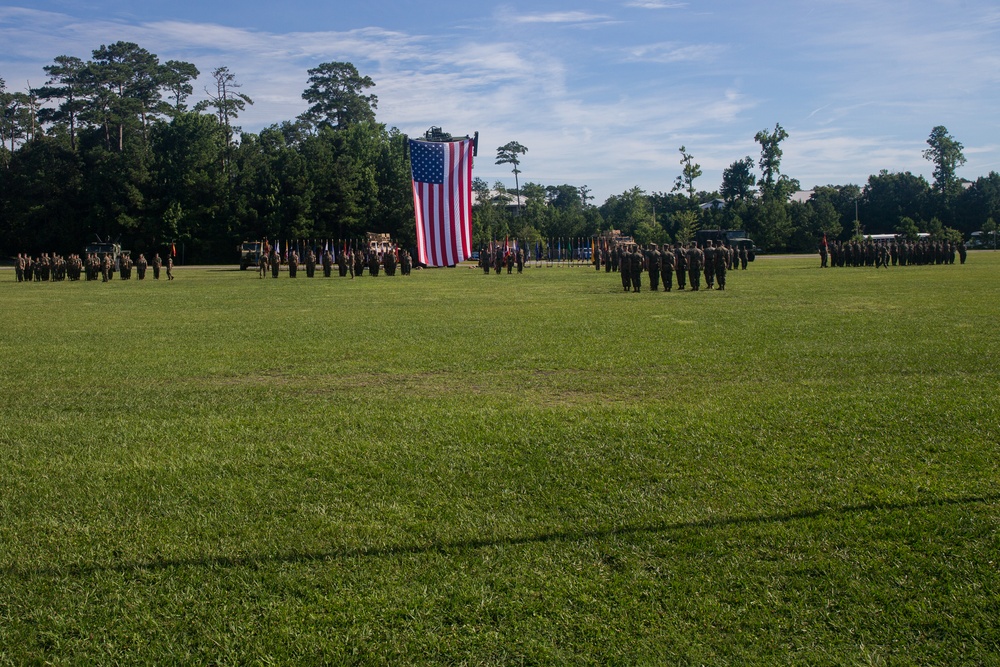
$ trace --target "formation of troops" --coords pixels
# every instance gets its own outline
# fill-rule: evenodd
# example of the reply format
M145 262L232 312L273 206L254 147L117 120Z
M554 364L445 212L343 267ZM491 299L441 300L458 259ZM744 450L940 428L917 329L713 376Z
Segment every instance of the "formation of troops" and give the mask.
M489 274L492 269L499 276L505 267L507 274L512 274L515 266L518 274L522 274L525 264L525 253L523 248L513 248L496 245L481 248L479 256L479 265L483 270L485 274Z
M325 278L333 276L333 267L336 266L339 277L361 277L367 268L368 276L377 277L383 272L388 276L395 276L398 270L401 275L410 275L413 266L412 257L408 251L395 247L382 249L370 248L348 250L335 254L329 249L306 249L302 258L296 249L292 249L282 254L275 248L266 243L258 261L259 278L264 278L269 274L278 279L282 264L286 265L289 278L296 278L301 267L307 278L315 277L319 269Z
M639 292L642 288L642 273L648 274L648 290L659 291L661 282L664 291L681 290L700 291L703 279L707 289L725 290L728 271L747 268L749 257L745 246L730 246L724 241L707 240L702 247L697 242L642 246L632 243L595 247L591 261L597 271L619 272L624 292ZM284 263L290 278L296 278L301 267L308 279L322 271L324 277L332 277L335 266L339 277L374 276L410 275L413 265L411 254L397 246L350 249L337 253L321 248L307 248L301 257L295 248L282 253L267 243L258 264L259 276L277 278ZM114 257L110 254L61 255L45 253L35 257L19 252L15 262L16 282L102 281L139 279L143 281L151 268L153 280L159 280L165 269L166 280L173 280L173 258L168 251L165 262L157 253L149 263L142 253L134 261L128 252ZM825 238L819 245L821 267L880 267L921 265L964 264L967 258L966 243L923 239L912 241L902 239L828 242ZM522 273L526 262L524 248L490 243L479 251L478 266L486 273Z
M746 249L729 246L723 241L715 243L709 239L702 248L696 241L684 246L679 243L658 245L652 242L644 249L636 244L620 245L607 250L599 248L594 260L595 270L600 271L603 265L605 272L620 272L623 291L640 292L642 287L642 273L648 274L648 283L650 291L658 291L662 280L663 290L668 292L673 290L675 276L678 290L685 290L689 286L691 291L700 291L703 276L707 289L725 290L728 272L739 269L746 270L749 258Z
M955 264L956 254L963 265L967 258L967 248L964 241L957 244L947 241L938 241L925 239L914 241L900 239L888 240L868 240L861 242L855 240L844 242L836 241L828 242L824 238L819 247L821 268L836 267L873 267L877 268L893 266Z
M123 280L131 280L134 271L138 280L144 280L148 269L151 265L154 280L160 280L161 269L165 268L166 280L173 280L173 258L168 254L165 264L158 254L154 254L152 264L148 263L144 255L140 254L136 260L132 260L130 254L124 253L115 258L108 254L88 254L84 257L72 254L65 258L57 254L44 253L37 257L32 257L26 253L19 253L15 261L16 282L42 282L79 281L79 280L108 282L116 278Z

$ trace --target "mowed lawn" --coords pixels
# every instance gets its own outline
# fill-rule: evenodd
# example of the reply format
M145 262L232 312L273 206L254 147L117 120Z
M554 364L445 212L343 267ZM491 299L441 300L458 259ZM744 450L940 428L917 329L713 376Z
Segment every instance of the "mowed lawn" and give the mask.
M0 353L0 664L50 663L501 664L1000 664L1000 253L975 252L965 266L819 270L817 259L764 257L730 277L726 292L623 294L618 276L583 268L531 267L521 276L487 276L470 268L417 271L405 278L259 280L254 272L180 267L176 280L17 285L11 271L0 272Z

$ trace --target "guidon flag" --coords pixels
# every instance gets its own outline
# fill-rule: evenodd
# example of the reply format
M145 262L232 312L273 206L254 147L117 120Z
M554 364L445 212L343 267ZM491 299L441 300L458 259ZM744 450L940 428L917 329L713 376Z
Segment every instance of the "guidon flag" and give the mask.
M474 143L473 139L438 142L415 140L409 141L416 228L418 262L431 267L452 266L469 258L472 252L472 175Z

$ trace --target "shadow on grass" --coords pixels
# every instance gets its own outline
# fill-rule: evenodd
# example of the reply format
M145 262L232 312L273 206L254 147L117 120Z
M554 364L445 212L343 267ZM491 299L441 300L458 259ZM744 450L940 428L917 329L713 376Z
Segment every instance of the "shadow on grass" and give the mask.
M873 512L897 511L939 506L955 506L996 503L1000 498L1000 493L952 498L934 498L902 503L870 503L758 516L719 517L687 522L663 523L577 531L571 530L504 538L457 540L418 545L399 545L374 548L352 547L258 556L213 556L198 558L152 559L141 561L101 564L74 564L36 568L7 567L0 570L3 574L23 577L44 576L83 576L106 572L123 573L193 567L228 568L257 567L271 563L291 564L351 558L378 557L432 553L458 553L485 548L589 540L631 535L678 532L700 528L706 529L774 524L826 517L834 518Z

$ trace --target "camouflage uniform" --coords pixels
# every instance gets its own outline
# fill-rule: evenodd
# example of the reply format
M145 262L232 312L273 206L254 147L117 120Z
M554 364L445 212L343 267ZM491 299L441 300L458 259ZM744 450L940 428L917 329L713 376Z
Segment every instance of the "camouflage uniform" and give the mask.
M678 289L683 291L686 285L687 269L687 255L685 250L678 241L674 246L675 267Z
M672 286L675 267L675 257L671 249L669 244L665 244L661 253L660 265L661 263L661 274L663 282L664 290L668 292L672 290Z
M657 244L650 244L650 246L645 258L647 270L649 275L650 290L656 292L659 288L659 283L661 254L657 248Z
M691 242L686 254L690 284L692 291L698 291L700 287L700 278L703 267L704 259L704 254L702 250L698 248L696 242Z
M637 246L630 255L629 268L629 274L633 292L637 293L641 291L641 276L643 269L643 258Z
M728 248L723 244L716 249L715 275L718 286L717 290L725 290L728 265L730 254Z

